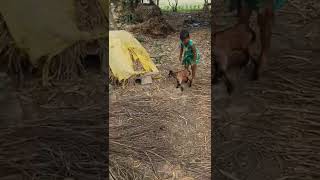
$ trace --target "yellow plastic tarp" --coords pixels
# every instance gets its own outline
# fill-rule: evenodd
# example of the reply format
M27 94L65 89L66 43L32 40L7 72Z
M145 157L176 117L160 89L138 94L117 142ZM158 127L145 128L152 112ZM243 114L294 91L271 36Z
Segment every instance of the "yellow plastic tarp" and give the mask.
M0 13L3 17L14 40L17 47L22 50L28 53L31 63L36 67L40 58L44 56L52 57L60 53L67 48L80 41L84 41L102 38L106 37L108 34L105 28L100 27L96 27L93 32L85 32L78 29L76 22L76 13L75 0L0 0ZM105 7L108 1L100 0L101 6ZM104 10L105 15L109 14Z
M122 31L109 31L109 65L113 75L119 80L125 80L135 75L143 74L148 72L152 72L157 73L159 72L157 68L151 59L147 51L146 50L133 35L126 31L120 30ZM138 71L134 71L134 61L139 61L141 64L144 70Z

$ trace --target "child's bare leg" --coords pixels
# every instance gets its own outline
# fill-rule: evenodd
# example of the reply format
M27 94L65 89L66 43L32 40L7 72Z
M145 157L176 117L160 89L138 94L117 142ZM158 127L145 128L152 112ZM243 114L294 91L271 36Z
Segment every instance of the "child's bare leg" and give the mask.
M196 63L195 65L194 63L191 67L192 73L192 78L190 82L190 86L189 84L190 88L192 84L192 81L193 83L195 78L197 67Z
M189 70L189 65L185 64L185 69L188 70Z

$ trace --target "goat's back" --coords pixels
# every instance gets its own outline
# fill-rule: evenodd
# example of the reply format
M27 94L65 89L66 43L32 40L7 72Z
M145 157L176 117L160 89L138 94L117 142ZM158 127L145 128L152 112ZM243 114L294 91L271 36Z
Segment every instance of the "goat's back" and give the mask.
M227 54L235 49L246 49L251 43L255 41L255 33L248 25L244 24L238 24L234 26L225 30L217 32L213 35L213 48L219 49L223 49Z
M190 74L190 72L186 69L182 70L176 72L176 76L177 80L186 81L187 81Z

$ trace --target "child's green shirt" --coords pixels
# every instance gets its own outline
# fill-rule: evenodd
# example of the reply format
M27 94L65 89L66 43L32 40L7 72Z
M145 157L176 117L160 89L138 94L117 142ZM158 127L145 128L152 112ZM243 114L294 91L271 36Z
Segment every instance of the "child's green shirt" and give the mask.
M192 48L193 42L192 40L189 40L188 44L186 45L183 44L181 40L180 43L180 45L184 50L183 63L182 61L183 65L199 64L200 58L200 54L198 49L196 46L196 51L197 57L195 63L194 60L194 56Z
M262 7L265 0L245 0L245 1L248 5L250 9L255 10L257 10L261 8ZM273 6L274 11L279 9L282 8L287 1L288 0L274 0L274 8ZM237 6L238 1L236 0L227 0L227 1L229 4L231 10L234 10Z

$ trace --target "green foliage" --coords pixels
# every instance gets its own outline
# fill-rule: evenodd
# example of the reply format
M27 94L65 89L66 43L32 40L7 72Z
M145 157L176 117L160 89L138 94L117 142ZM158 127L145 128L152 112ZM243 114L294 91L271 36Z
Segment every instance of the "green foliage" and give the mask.
M203 9L203 5L199 4L184 4L182 5L178 5L177 9L178 11L179 12L184 13L197 11L201 11ZM172 8L170 6L166 5L167 6L162 6L160 7L162 11L168 12L172 11Z
M177 11L181 13L185 13L198 11L202 11L203 9L204 1L197 1L193 2L189 0L179 0L178 6L177 7ZM172 12L172 7L168 4L167 4L163 1L167 1L168 0L163 0L162 4L160 1L160 7L162 11L168 12Z
M126 13L120 17L120 20L125 23L128 24L132 24L136 22L137 17L132 13Z

